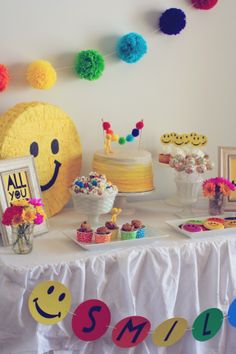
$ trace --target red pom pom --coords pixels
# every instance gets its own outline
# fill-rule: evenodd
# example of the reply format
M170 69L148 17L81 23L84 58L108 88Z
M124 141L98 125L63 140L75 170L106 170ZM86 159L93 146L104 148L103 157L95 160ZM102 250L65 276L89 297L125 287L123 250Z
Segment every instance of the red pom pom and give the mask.
M106 132L106 134L113 135L114 134L113 130L109 129L107 129Z
M138 121L140 122L136 123L136 128L140 130L144 127L144 125L143 121Z
M192 3L195 8L204 10L208 10L212 8L217 4L218 0L192 0Z
M7 88L9 80L9 75L8 70L6 66L2 64L0 64L0 92L4 91Z
M103 122L103 128L104 130L108 130L111 126L109 122Z

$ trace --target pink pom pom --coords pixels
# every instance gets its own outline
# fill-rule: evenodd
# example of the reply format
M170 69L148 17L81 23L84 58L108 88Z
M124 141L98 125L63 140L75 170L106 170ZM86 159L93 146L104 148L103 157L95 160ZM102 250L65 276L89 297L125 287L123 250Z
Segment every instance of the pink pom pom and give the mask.
M195 8L203 10L208 10L212 8L217 4L218 0L192 0L192 3Z
M103 128L104 130L108 130L111 126L109 122L103 122Z
M138 121L140 122L136 123L136 128L140 130L144 127L144 125L143 121Z
M9 80L9 75L8 70L6 66L2 64L0 64L0 92L4 91L7 88Z

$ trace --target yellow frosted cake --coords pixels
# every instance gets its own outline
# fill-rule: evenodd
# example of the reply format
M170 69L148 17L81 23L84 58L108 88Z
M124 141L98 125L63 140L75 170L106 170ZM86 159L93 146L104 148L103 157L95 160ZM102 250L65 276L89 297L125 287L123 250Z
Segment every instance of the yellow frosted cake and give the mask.
M105 174L108 180L109 180L118 187L119 192L128 192L132 193L139 192L144 192L149 191L154 189L153 182L153 177L152 160L151 153L147 151L143 150L135 150L127 149L121 148L123 149L114 149L112 153L107 154L104 150L100 150L94 153L93 164L93 170L100 174Z

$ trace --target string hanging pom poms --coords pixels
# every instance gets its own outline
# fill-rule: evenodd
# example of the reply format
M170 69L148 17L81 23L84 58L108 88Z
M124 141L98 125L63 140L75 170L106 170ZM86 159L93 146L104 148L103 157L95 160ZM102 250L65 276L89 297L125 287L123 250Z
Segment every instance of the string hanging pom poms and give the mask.
M191 0L193 7L197 8L195 9L205 10L209 10L213 8L218 2L218 0Z
M6 66L2 64L0 64L0 92L2 92L6 90L8 86L9 80L9 75L8 70Z
M127 34L120 38L117 45L117 54L120 59L127 63L132 64L138 62L147 52L147 44L145 40L140 34L133 32Z
M185 28L186 24L186 16L184 12L180 9L174 8L170 8L165 11L162 14L159 20L159 25L160 31L168 35L177 35Z
M28 82L33 88L42 90L51 88L55 85L57 78L57 74L54 68L51 64L50 62L43 60L36 60L29 65L27 69L26 77Z

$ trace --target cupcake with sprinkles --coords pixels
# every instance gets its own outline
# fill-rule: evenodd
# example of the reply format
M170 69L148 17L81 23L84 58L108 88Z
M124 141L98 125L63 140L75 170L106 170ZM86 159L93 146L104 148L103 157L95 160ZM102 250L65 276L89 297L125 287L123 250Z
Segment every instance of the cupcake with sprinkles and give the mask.
M77 240L80 242L91 243L92 241L93 235L93 231L90 224L86 221L83 221L80 226L81 227L77 229Z
M133 220L132 219L131 224L137 232L136 234L136 238L143 238L145 235L145 227L142 222L143 221L137 220Z
M103 243L110 242L111 240L111 232L107 227L103 226L98 228L97 228L95 233L94 234L95 238L95 242L98 243Z
M121 230L121 239L124 240L135 239L137 234L137 230L135 230L134 226L132 224L126 223L127 224L123 224Z

